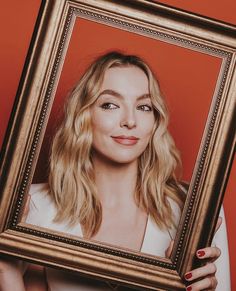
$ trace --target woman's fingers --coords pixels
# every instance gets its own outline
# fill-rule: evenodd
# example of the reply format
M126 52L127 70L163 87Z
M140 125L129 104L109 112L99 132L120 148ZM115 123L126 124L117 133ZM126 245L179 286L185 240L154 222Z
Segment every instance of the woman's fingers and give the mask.
M213 277L207 277L203 279L200 281L198 281L187 287L186 288L187 291L191 291L204 290L215 290L217 286L217 280L214 275Z
M221 250L217 247L208 247L198 250L196 254L199 259L211 259L211 261L215 261L221 254Z
M23 262L14 258L6 256L1 254L0 259L0 274L7 273L9 272L14 273L20 271L23 267Z
M22 273L22 262L4 255L0 255L0 290L3 291L16 290L21 291L25 291L25 290Z
M193 290L191 291L198 290L215 290L216 287L218 282L217 281L216 276L215 278L216 267L214 263L210 263L202 267L195 269L192 271L185 274L185 278L188 282L192 282L192 281L197 279L202 278L201 280L195 282L186 288L187 291Z
M193 270L185 274L185 279L192 285L190 285L185 289L189 291L202 290L215 290L218 282L215 276L215 274L217 270L215 265L213 262L220 257L221 253L221 250L217 247L210 246L212 247L208 247L200 249L196 252L196 256L201 260L206 260L207 262L205 265L199 268ZM217 232L220 227L222 223L222 219L223 218L219 217L216 225L215 232Z
M208 248L204 248L197 251L197 257L200 259L210 259L211 262L210 262L203 266L199 268L193 270L185 274L185 278L188 282L192 282L194 280L198 280L186 288L186 290L190 291L190 290L194 291L195 290L215 290L215 289L217 285L217 281L215 276L216 270L217 270L215 264L212 262L214 261L220 256L221 252L219 248L215 247L206 247Z
M170 258L174 243L174 240L171 240L169 245L165 252L165 254L166 258Z
M202 267L200 267L189 272L185 274L185 279L190 282L197 279L211 275L211 276L215 274L216 270L216 267L214 263L210 263Z

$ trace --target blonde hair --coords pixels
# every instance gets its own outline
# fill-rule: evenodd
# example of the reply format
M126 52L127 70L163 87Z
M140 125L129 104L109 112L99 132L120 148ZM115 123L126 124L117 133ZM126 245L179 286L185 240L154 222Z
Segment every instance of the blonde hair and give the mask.
M96 234L101 224L102 218L102 206L97 194L91 153L93 140L90 110L91 105L95 102L99 95L105 72L108 68L115 67L135 66L141 69L148 76L150 93L155 115L155 126L152 137L146 149L139 159L138 168L138 176L135 194L135 203L151 215L157 225L162 229L172 228L175 224L171 207L168 198L174 200L181 208L184 200L184 192L176 174L177 169L182 167L178 152L168 130L168 115L166 106L160 91L158 83L151 70L140 57L127 55L117 52L109 52L93 62L71 93L65 112L65 118L54 138L51 152L49 180L49 189L58 210L54 221L58 222L66 220L71 225L79 223L83 226L85 237L90 237Z

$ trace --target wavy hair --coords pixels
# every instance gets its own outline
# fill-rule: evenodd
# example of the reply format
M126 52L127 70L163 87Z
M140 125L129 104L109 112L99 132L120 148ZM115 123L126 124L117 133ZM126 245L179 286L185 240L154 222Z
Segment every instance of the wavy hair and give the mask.
M168 131L168 112L157 81L148 65L138 56L123 54L119 52L110 52L95 60L87 70L70 94L65 111L65 117L54 138L51 151L49 179L49 189L57 208L56 222L67 221L71 226L80 223L83 228L84 236L89 238L97 233L102 221L102 206L97 193L92 158L92 143L93 139L90 109L98 97L106 70L112 67L120 67L135 66L141 69L148 77L151 100L154 108L155 124L152 136L146 149L139 158L138 167L138 176L135 194L135 200L136 204L150 214L157 225L162 229L169 229L175 226L172 209L169 200L174 200L181 209L186 195L176 173L181 169L181 163L178 151L171 136Z

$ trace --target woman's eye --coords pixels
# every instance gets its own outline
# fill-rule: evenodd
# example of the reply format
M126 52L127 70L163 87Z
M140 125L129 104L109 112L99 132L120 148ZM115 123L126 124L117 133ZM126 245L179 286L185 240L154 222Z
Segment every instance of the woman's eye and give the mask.
M152 106L146 104L144 105L140 105L136 108L139 110L144 111L152 111Z
M111 103L105 102L107 103L104 103L100 106L101 108L106 110L110 110L118 108L118 106L112 103Z

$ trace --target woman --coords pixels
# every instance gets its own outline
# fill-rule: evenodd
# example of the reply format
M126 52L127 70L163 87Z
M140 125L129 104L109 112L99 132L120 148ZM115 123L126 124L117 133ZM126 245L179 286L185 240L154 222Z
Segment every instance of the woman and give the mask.
M115 52L111 52L97 59L85 73L71 94L66 110L66 116L54 139L50 162L49 184L33 185L30 192L31 196L31 205L27 221L29 223L125 248L165 257L165 252L171 243L184 201L186 192L177 175L180 167L180 160L178 152L168 131L168 117L167 110L156 80L149 67L138 56L130 56ZM186 290L216 290L217 280L215 275L216 267L213 261L220 257L220 251L216 246L200 250L197 254L200 259L209 259L209 263L186 274L186 278L189 282L194 281ZM81 278L59 271L46 269L46 279L50 290L111 290L111 285L107 283L99 283L95 281L85 281ZM123 286L116 289L123 290Z

